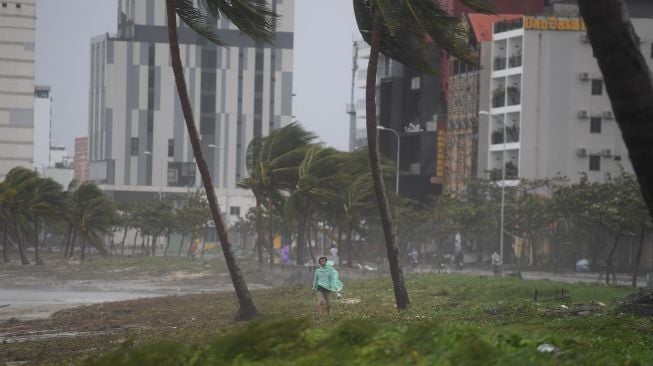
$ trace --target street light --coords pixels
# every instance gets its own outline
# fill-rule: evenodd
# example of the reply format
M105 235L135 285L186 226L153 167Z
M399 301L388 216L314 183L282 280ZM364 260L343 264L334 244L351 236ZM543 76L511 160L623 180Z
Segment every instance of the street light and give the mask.
M160 177L159 182L159 199L160 201L162 197L163 177L163 164L159 156L156 157L159 162ZM152 152L146 150L146 151L143 152L143 154L150 157L154 157L153 156Z
M397 195L399 195L399 180L400 174L399 176L400 156L400 136L398 132L393 129L384 127L382 126L377 126L377 130L388 131L394 133L397 138L397 146L396 167L396 185L395 190Z
M501 196L500 207L500 265L503 265L504 254L504 234L505 200L505 164L506 142L507 138L506 131L506 122L504 118L500 117L503 128L503 135L502 164ZM488 116L491 122L492 117L490 113L486 111L479 111L479 115Z

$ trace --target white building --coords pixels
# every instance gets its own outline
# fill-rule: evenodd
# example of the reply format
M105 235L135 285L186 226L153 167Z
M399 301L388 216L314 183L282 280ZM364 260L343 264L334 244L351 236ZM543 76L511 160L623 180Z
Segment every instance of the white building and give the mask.
M89 100L89 179L100 183L119 200L131 199L133 191L139 194L163 192L182 193L193 187L201 187L201 179L197 171L178 97L170 61L164 1L119 0L118 36L103 35L93 39L91 47L91 80ZM228 21L221 19L217 22L217 34L228 47L218 47L208 42L181 22L178 28L182 61L195 118L202 140L202 147L221 201L227 211L244 213L255 203L250 192L237 189L235 184L247 176L245 163L246 149L252 138L265 136L273 129L289 124L292 118L293 30L294 0L272 0L273 9L282 16L274 45L256 43L242 34Z
M16 0L12 1L0 1L0 181L12 167L21 165L31 168L33 157L34 96L36 5L36 0Z
M623 167L626 171L633 172L617 123L614 118L599 68L587 38L585 26L580 18L546 17L524 17L516 20L495 23L492 45L493 66L491 73L489 107L481 106L480 110L489 110L491 115L484 143L478 146L489 146L485 169L494 171L495 179L500 178L504 160L506 180L513 180L518 178L537 179L564 176L575 182L585 173L591 181L604 181L608 175L617 176ZM642 40L642 51L651 64L653 33L653 19L633 19L634 26ZM488 117L481 116L481 123L488 123Z
M34 145L33 160L34 168L38 169L40 165L54 166L50 161L51 132L52 100L50 86L36 86L34 92Z

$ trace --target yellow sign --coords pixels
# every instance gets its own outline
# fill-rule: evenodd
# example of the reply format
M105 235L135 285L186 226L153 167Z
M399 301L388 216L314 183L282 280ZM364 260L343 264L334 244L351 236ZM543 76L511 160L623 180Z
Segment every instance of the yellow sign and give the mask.
M445 155L446 135L443 130L439 130L437 137L437 144L436 177L444 177Z
M281 241L282 243L281 237L278 233L276 236L275 234L273 241L273 245L274 249L280 249L281 247Z
M550 16L546 17L542 16L524 16L524 29L529 30L540 30L563 31L587 31L586 24L582 18L566 18L554 16Z

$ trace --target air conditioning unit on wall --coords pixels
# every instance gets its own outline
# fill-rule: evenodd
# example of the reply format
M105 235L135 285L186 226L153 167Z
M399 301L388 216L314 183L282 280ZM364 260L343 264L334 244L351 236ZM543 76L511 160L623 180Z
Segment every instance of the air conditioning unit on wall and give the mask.
M614 117L614 115L612 111L604 111L603 114L603 118L608 119L613 119Z
M577 155L583 157L588 155L588 150L585 148L578 148L577 151Z
M578 74L580 79L581 80L585 81L590 80L590 74L586 72L582 72Z
M586 110L579 110L578 113L578 117L584 119L589 118L589 112Z
M602 152L602 156L605 157L611 157L612 155L612 150L610 149L603 149Z

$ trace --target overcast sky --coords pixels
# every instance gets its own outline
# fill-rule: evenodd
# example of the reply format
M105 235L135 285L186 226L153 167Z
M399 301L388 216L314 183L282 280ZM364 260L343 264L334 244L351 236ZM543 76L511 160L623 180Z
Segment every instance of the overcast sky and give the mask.
M294 73L294 97L293 107L296 118L328 144L339 149L348 149L348 116L344 111L349 99L351 76L351 43L356 31L351 0L296 0L295 16ZM53 99L52 143L67 145L69 156L74 153L74 137L87 135L90 39L104 33L116 33L117 19L117 0L41 0L37 5L36 84L51 86Z

